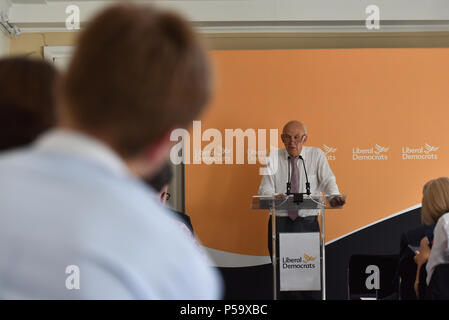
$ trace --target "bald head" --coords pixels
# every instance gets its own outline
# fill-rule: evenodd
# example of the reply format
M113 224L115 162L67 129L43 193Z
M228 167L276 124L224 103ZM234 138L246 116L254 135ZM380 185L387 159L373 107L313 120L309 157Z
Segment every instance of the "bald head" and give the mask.
M289 121L283 128L281 137L285 147L290 156L297 157L301 153L303 145L307 141L306 129L305 125L298 121L294 120L295 121Z
M293 121L290 121L286 124L284 125L282 133L284 134L287 131L291 129L295 129L302 130L303 133L306 134L307 134L306 128L304 124L296 120L291 120Z

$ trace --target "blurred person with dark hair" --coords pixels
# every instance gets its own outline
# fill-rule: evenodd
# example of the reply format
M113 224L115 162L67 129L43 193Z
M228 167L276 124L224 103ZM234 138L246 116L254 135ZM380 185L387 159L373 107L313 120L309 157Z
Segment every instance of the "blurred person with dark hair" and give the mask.
M0 157L0 275L1 284L0 298L18 299L217 299L222 297L221 279L207 256L202 255L171 218L172 213L159 203L140 179L154 175L166 162L171 145L170 132L175 128L186 128L204 109L210 94L210 72L206 54L188 22L174 14L147 6L128 4L111 6L95 17L81 34L69 68L62 81L57 128L41 136L32 147Z
M25 146L30 143L40 134L55 125L55 85L58 78L58 73L52 65L44 60L32 59L26 57L19 56L0 59L0 152L13 148Z
M168 190L169 185L173 177L173 171L170 163L167 163L157 174L150 178L144 179L145 183L153 188L155 191L159 192L159 195L161 203L164 204L169 200L171 196ZM190 217L187 214L171 209L184 225L188 228L193 236L194 232Z

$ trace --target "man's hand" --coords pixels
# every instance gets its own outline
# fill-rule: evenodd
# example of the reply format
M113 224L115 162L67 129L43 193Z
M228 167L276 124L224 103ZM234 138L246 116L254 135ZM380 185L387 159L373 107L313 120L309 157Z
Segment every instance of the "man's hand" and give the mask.
M339 207L344 205L345 204L345 200L340 196L334 196L329 202L329 203L331 206L332 207Z
M282 199L286 197L286 195L282 193L279 194L274 195L274 197L278 199Z

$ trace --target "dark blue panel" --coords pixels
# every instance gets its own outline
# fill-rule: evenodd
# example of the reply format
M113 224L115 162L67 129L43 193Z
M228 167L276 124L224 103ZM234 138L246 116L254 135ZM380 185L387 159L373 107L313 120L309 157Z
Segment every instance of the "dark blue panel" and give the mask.
M403 233L421 226L421 207L383 221L374 225L356 232L326 246L326 277L327 299L347 299L347 269L351 255L356 254L385 255L390 255L399 254L400 244L400 238Z

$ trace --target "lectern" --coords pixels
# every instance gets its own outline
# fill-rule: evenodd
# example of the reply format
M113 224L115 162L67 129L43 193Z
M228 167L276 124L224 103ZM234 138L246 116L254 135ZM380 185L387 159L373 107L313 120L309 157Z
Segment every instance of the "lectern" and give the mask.
M326 297L325 286L325 210L340 208L330 206L327 200L330 197L321 195L304 195L299 198L292 195L281 198L270 196L257 195L252 197L251 209L268 210L272 218L272 253L273 275L273 296L276 301L277 297L277 271L279 268L280 291L306 291L321 290L323 301ZM288 233L284 234L280 233L279 239L277 239L276 224L276 217L288 216L288 210L307 210L307 216L313 215L321 217L321 225L320 232L304 233ZM276 243L280 240L279 247L283 261L279 260L279 266L277 260L278 255Z

